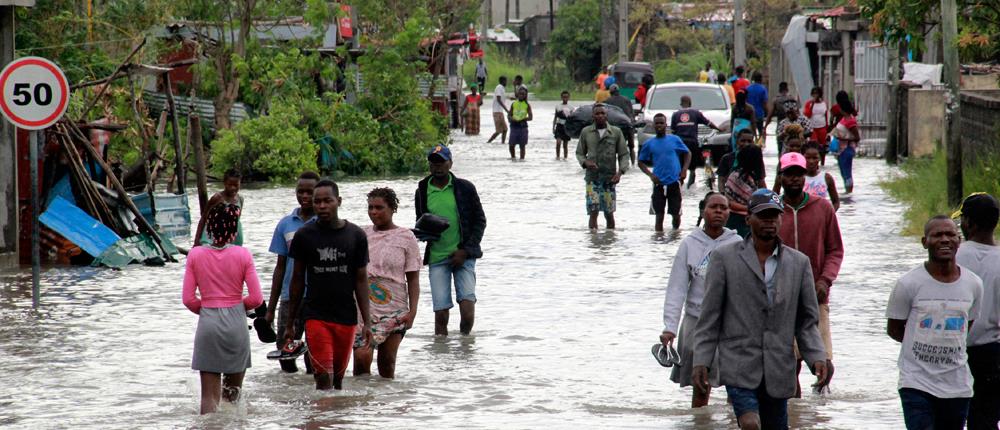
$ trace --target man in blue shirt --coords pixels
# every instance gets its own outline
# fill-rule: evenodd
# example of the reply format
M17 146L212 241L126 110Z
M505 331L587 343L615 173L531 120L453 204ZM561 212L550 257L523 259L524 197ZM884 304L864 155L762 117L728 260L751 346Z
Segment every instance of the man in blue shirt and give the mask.
M299 228L314 218L314 211L312 201L313 190L320 179L318 173L307 171L300 174L296 187L296 198L299 204L291 213L280 220L274 231L269 251L277 255L277 261L273 272L272 283L267 308L266 318L269 324L273 324L275 317L275 309L277 309L277 327L284 328L291 311L289 307L289 286L291 282L294 264L294 260L288 256L292 239ZM297 371L295 360L280 360L280 366L286 372L292 373ZM296 324L296 339L300 339L303 332L302 324ZM305 360L308 373L310 370L310 358L306 355ZM279 341L276 346L280 350L284 345Z
M689 165L689 172L687 185L688 189L692 186L696 178L696 170L705 166L705 162L704 158L699 150L698 133L698 125L705 125L716 130L720 129L703 115L699 110L692 108L692 102L689 96L685 95L680 98L681 109L674 112L671 118L670 126L672 134L680 138L688 148L691 155L691 162Z
M752 74L752 84L746 88L747 98L747 102L754 107L756 118L756 127L759 136L765 136L764 131L764 127L765 119L769 117L771 108L768 102L768 89L762 84L763 76L759 71Z
M662 113L654 116L654 128L656 136L646 141L639 154L638 167L653 181L652 205L656 218L655 229L658 233L663 231L664 209L672 216L672 225L675 230L680 226L681 193L680 186L681 176L688 168L691 158L690 152L681 139L674 135L667 135L667 117Z

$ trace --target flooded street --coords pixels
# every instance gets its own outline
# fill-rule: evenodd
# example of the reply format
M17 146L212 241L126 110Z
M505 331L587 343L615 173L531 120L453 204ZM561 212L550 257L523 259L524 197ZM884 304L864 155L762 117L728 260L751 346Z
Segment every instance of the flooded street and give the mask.
M311 375L282 373L265 355L274 347L251 338L253 367L247 371L244 401L205 418L198 415L198 374L189 368L197 318L180 303L183 262L155 268L133 265L121 271L95 268L43 268L41 309L32 313L30 269L2 274L0 298L0 428L498 428L736 428L723 390L716 390L708 408L689 410L690 390L677 387L649 353L662 328L661 310L670 264L680 240L695 228L698 201L707 191L703 181L684 193L682 228L656 236L649 208L650 181L635 168L624 176L618 190L617 231L593 233L586 228L583 171L571 156L571 161L555 160L550 123L555 102L535 102L526 162L511 162L505 145L484 143L493 131L489 105L485 103L480 137L453 134L454 173L477 185L488 219L482 258L477 264L477 322L471 337L458 336L456 311L448 338L435 338L427 270L421 272L421 298L416 323L401 345L394 382L374 377L346 377L343 392L315 392ZM883 160L860 159L855 162L856 193L843 200L839 215L847 253L838 279L830 291L835 371L831 394L823 399L809 393L789 404L791 428L857 429L902 428L902 415L896 387L898 345L885 334L885 304L894 281L926 256L917 239L899 236L903 206L887 197L875 183L889 172ZM276 222L296 205L292 187L246 187L243 219L247 247L254 255L266 297L276 258L266 251ZM402 197L396 224L413 225L413 195L419 176L401 178L341 181L341 216L359 225L369 225L364 195L375 186L390 186ZM777 164L773 142L765 152L770 184ZM826 169L843 185L833 158ZM815 379L803 370L804 387Z

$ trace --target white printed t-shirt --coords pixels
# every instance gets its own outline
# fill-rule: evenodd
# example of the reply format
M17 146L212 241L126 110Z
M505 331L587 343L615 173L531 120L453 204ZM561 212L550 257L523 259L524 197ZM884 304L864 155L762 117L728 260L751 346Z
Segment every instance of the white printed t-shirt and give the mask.
M983 282L984 289L980 315L975 321L969 333L968 346L976 346L1000 342L1000 247L980 243L972 241L965 241L961 245L956 255L956 261L962 266L968 268L979 276Z
M493 107L493 113L505 113L504 107L500 104L500 100L503 100L505 96L505 87L499 83L494 90Z
M903 275L892 290L886 312L887 319L906 320L905 332L898 361L900 375L898 387L921 390L938 398L964 398L973 396L972 376L967 364L966 345L968 322L978 317L983 288L981 279L967 268L961 268L960 279L951 283L943 283L935 280L922 265Z

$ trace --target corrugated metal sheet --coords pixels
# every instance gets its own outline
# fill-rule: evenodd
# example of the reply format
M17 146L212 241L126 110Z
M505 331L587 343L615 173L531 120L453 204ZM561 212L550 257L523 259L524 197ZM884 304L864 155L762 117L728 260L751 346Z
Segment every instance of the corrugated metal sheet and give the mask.
M187 195L166 193L154 195L157 216L153 219L149 202L149 196L146 192L131 197L143 216L161 235L169 238L184 237L190 236L191 218Z
M95 219L79 208L60 197L56 197L39 217L39 221L49 228L66 238L92 256L97 257L118 241L120 237L99 221Z
M855 83L876 82L887 82L889 70L887 51L885 47L877 45L872 41L854 41L854 53Z
M182 96L174 96L174 100L180 115L188 116L191 112L195 112L202 120L202 126L214 130L214 122L215 108L212 100L197 98L193 98ZM156 92L144 91L143 97L151 115L158 116L167 106L166 94ZM242 103L237 102L230 111L230 119L234 124L249 118L250 116L246 106Z
M437 83L435 88L434 97L447 97L448 95L449 81L447 76L438 76L436 80ZM424 74L417 76L417 81L418 92L421 96L425 96L428 92L431 80L431 75L427 74ZM357 84L358 92L363 92L366 90L364 76L359 72L355 74L355 80Z
M886 47L879 45L872 41L854 41L854 101L858 109L858 122L859 130L862 139L859 143L858 154L864 156L883 156L887 134L887 123L890 97L889 70L888 56Z

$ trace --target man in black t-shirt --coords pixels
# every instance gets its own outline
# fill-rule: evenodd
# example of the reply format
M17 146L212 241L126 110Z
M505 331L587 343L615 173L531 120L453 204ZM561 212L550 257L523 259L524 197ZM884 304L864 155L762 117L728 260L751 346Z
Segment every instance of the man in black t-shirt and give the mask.
M305 321L305 334L313 365L317 389L342 389L342 382L353 348L359 307L364 320L364 337L366 344L370 344L372 335L369 308L369 289L367 276L368 248L366 235L358 226L338 218L337 211L341 202L337 185L331 180L322 180L314 187L313 204L316 220L306 224L295 233L289 253L295 261L289 304L293 316L286 325L284 334L285 342L291 341L294 336L293 321L297 318Z
M686 95L680 98L681 109L673 113L670 125L671 129L671 133L679 137L685 144L688 148L691 155L691 161L689 165L689 172L687 186L689 189L695 181L696 169L704 167L704 157L699 149L698 134L698 125L705 125L716 130L720 129L709 120L698 110L691 107L692 103L690 97Z

